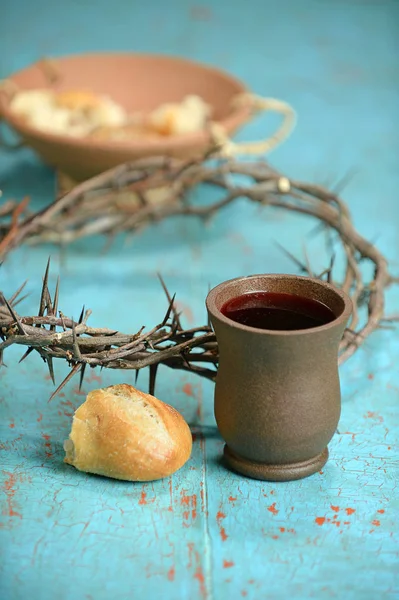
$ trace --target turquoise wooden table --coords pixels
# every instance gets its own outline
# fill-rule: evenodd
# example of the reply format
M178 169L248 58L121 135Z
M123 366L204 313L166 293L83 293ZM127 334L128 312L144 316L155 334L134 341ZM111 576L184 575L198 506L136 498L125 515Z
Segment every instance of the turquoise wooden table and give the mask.
M330 446L331 459L321 473L300 482L273 484L245 479L226 470L220 460L223 444L214 424L212 384L161 368L156 393L183 413L194 433L193 455L187 466L168 480L142 485L113 481L80 473L64 464L62 444L69 431L72 414L90 389L122 381L134 384L134 375L92 371L80 393L74 381L50 405L47 401L53 389L43 363L33 355L19 366L20 350L11 348L4 358L9 367L0 370L1 442L1 597L8 600L206 599L210 600L359 599L399 598L398 526L399 342L397 331L378 331L341 370L343 407L339 429ZM56 4L43 0L30 3L14 0L3 10L0 23L0 78L44 55L93 50L140 50L182 55L221 66L243 79L257 93L279 97L292 103L299 113L299 124L292 138L272 155L273 164L288 175L308 181L333 182L354 167L358 174L344 194L359 230L389 257L393 271L399 272L398 139L399 83L397 66L399 7L398 1L287 1L210 2L195 6L181 0L142 2L71 1ZM93 310L92 324L131 331L143 325L151 326L166 307L155 273L159 270L177 296L187 324L205 322L204 298L210 285L244 273L293 271L293 264L276 248L276 240L296 254L306 239L309 253L322 271L326 258L322 240L307 237L315 222L277 211L260 213L243 201L216 217L210 227L179 217L147 229L127 247L121 239L105 254L102 239L72 245L61 262L54 248L21 249L10 255L1 269L1 288L10 293L27 277L31 294L24 304L25 313L36 311L41 279L49 253L53 255L51 286L61 273L61 308L66 315L77 316L83 303ZM5 200L30 194L34 207L47 204L54 195L54 174L26 149L15 154L0 153L0 186ZM247 127L241 137L259 137L270 124L266 118ZM398 312L398 289L388 292L388 313ZM67 373L63 364L55 365L58 381ZM137 384L147 390L147 374L142 372Z

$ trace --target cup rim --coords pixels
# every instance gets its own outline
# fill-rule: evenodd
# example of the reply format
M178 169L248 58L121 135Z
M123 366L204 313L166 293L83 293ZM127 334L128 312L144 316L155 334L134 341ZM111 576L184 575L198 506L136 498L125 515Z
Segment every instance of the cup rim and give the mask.
M209 313L220 321L229 326L245 331L262 335L287 336L310 335L315 332L323 332L337 327L347 322L352 313L353 307L351 298L345 292L333 285L315 278L300 275L279 273L270 273L268 274L256 274L236 277L222 282L217 285L210 290L206 298L206 306ZM276 280L276 279L297 280L305 280L317 285L334 293L341 298L344 304L343 312L332 321L326 324L305 329L289 330L282 330L262 329L242 324L232 320L224 315L216 305L216 299L219 292L224 288L236 282L245 281L258 278Z

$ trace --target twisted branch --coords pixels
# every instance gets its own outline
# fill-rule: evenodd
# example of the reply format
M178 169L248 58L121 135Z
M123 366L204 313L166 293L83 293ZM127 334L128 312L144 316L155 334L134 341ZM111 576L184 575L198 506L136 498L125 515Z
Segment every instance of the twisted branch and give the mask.
M333 279L334 260L319 276L342 288L351 295L354 306L352 321L341 342L339 356L340 364L349 358L374 330L395 319L384 316L384 299L386 287L399 281L390 275L386 259L376 247L360 235L353 226L348 208L337 194L322 187L287 179L264 162L242 163L232 161L210 164L206 160L186 162L163 158L154 158L123 165L78 185L38 213L28 215L26 199L20 204L8 202L0 210L0 260L22 243L35 244L50 242L64 245L75 240L98 234L114 236L122 232L135 232L157 221L176 215L191 216L207 220L225 207L243 197L262 207L271 206L317 218L328 231L335 231L346 257L346 271L342 283ZM9 345L18 344L29 347L24 357L34 350L46 361L53 378L52 358L63 358L73 367L70 374L53 395L79 370L82 382L85 366L137 370L150 366L150 388L154 386L157 365L164 364L172 368L189 370L214 381L218 362L218 351L215 337L209 325L185 330L166 286L161 280L168 302L168 310L163 320L149 331L124 334L104 328L91 328L86 324L91 311L83 311L78 321L66 318L58 309L58 286L52 298L48 289L48 267L42 290L38 316L22 317L15 312L14 307L20 299L20 290L7 301L4 295L0 295L0 334L4 340L0 347L0 356ZM192 201L191 192L202 183L221 190L221 199L207 205L197 205ZM308 258L303 262L290 255L304 274L314 275ZM366 280L359 266L360 261L367 261L373 265L373 276ZM359 316L359 306L367 303L368 313L366 321L362 322Z

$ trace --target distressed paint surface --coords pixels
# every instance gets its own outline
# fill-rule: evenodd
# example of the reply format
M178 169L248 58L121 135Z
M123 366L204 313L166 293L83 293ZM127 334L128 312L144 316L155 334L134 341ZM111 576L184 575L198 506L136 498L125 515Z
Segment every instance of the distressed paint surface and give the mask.
M80 394L74 381L50 405L46 402L53 389L40 358L32 356L20 366L16 364L22 350L12 349L5 356L9 368L0 370L0 468L1 474L0 585L6 600L68 600L181 599L235 600L331 598L368 599L399 597L398 524L399 340L396 332L379 331L341 371L343 405L339 431L330 445L331 459L322 472L301 482L271 484L244 479L225 470L220 460L223 445L214 423L211 384L161 368L156 393L181 411L192 427L195 436L192 458L184 469L165 481L135 485L82 474L63 464L62 443L69 431L72 414L89 390L123 380L133 384L134 375L91 371ZM359 231L377 242L399 272L398 143L399 80L397 67L399 8L397 1L282 1L277 5L271 1L190 3L181 1L142 3L71 2L58 5L59 17L46 0L29 4L16 0L7 9L0 26L1 78L41 56L97 49L127 49L179 54L224 67L244 79L255 92L289 100L299 112L299 127L289 142L273 154L273 163L289 175L322 182L337 179L354 166L359 173L345 193ZM294 270L291 263L276 249L275 240L298 253L314 222L274 211L261 212L243 202L229 208L207 228L184 218L158 224L125 246L121 239L104 255L102 239L73 245L61 263L53 247L15 251L1 269L1 287L10 293L28 276L31 295L24 303L26 313L36 310L41 277L49 253L53 254L52 286L61 273L61 309L68 315L78 315L83 303L93 309L92 324L133 330L156 321L166 306L155 275L159 269L177 296L188 324L205 320L204 298L209 285L245 273ZM26 150L13 154L0 153L0 184L6 199L31 194L34 206L44 205L54 194L54 175ZM327 261L321 238L308 240L315 268L322 270ZM259 137L268 123L266 117L247 127L240 137ZM394 289L388 293L388 312L398 312L399 294ZM146 390L147 373L140 374L139 385ZM58 379L67 371L57 364Z

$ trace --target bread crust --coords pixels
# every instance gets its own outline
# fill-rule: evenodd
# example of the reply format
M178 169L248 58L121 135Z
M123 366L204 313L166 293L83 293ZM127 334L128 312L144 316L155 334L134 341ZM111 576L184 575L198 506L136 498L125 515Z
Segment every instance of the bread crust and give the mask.
M101 100L99 96L89 91L81 90L67 90L69 91L59 92L55 97L55 101L58 106L71 110L96 108L101 104Z
M64 445L66 452L65 462L72 465L79 470L118 479L133 481L150 481L169 476L182 467L191 455L192 443L191 431L182 416L174 408L152 396L144 393L127 384L122 384L90 392L85 402L76 410L69 439Z

